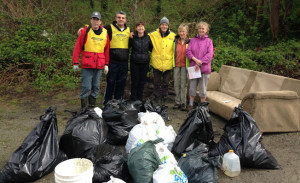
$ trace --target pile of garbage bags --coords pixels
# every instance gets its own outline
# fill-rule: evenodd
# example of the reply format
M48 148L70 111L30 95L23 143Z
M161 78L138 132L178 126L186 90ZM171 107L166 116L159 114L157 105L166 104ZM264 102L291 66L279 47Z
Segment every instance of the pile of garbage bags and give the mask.
M23 182L34 181L53 171L56 165L69 158L86 158L92 161L94 166L93 182L113 182L122 183L126 182L143 183L157 183L176 182L181 183L218 182L217 170L222 167L222 156L231 149L239 156L242 167L263 168L274 169L279 168L277 161L263 146L261 134L252 117L239 106L234 109L232 116L224 128L224 133L219 142L214 143L214 134L208 108L208 102L203 102L190 112L180 128L177 135L171 125L166 126L165 122L168 118L167 107L156 106L148 99L144 105L139 101L112 100L104 106L103 111L99 108L87 109L78 113L72 113L72 117L68 121L63 135L58 139L57 119L54 108L49 107L40 118L40 122L34 130L27 136L22 144L12 155L0 174L0 182Z

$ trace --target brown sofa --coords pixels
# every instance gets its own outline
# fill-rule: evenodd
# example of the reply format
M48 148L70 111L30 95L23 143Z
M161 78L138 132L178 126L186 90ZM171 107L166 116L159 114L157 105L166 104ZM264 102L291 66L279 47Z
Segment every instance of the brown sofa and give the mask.
M255 120L261 132L285 132L300 131L300 80L280 76L266 73L260 72L224 65L222 65L220 69L219 73L213 72L210 77L207 92L207 101L210 103L209 106L210 111L228 120L231 117L234 107L236 107L241 103L245 111L247 111Z

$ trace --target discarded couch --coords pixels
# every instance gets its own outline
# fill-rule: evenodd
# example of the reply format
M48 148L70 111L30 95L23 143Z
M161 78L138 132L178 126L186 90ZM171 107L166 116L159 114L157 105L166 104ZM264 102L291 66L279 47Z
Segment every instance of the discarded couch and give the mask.
M300 80L285 77L276 75L239 68L225 65L222 65L219 73L213 72L210 77L207 90L207 99L210 104L209 106L209 110L218 115L228 120L230 119L233 110L240 104L242 104L245 111L249 113L255 120L261 132L285 132L300 131L300 115L299 111L300 107Z

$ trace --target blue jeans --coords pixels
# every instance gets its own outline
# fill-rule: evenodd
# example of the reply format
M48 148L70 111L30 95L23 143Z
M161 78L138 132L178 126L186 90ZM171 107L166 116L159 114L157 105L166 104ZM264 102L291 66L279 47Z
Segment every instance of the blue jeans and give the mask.
M114 97L114 99L120 99L123 97L124 91L126 85L126 81L128 70L128 63L123 64L109 63L109 71L107 77L107 83L104 100L104 105Z
M81 99L86 98L88 97L90 92L92 97L97 98L100 90L100 85L102 70L98 69L88 69L83 68L81 72L81 82L82 87L80 97Z

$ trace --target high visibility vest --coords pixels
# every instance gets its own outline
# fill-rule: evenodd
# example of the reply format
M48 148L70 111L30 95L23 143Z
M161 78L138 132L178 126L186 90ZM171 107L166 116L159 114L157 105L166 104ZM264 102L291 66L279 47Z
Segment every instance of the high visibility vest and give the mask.
M174 33L170 31L169 35L165 37L161 37L161 35L159 31L159 29L157 29L157 30L150 33L149 34L150 37L153 45L153 48L151 56L151 64L154 68L163 72L167 70L169 70L173 69L173 64L172 64L174 52L173 54L173 44L175 37L175 33Z
M84 46L84 51L91 52L100 53L104 53L104 49L106 45L107 41L107 31L104 27L102 30L102 33L100 35L96 35L92 29L90 29L87 35L87 39L86 42Z
M130 33L130 30L128 26L123 32L119 30L113 25L111 23L112 34L112 38L110 42L110 48L121 48L128 49L128 45Z

